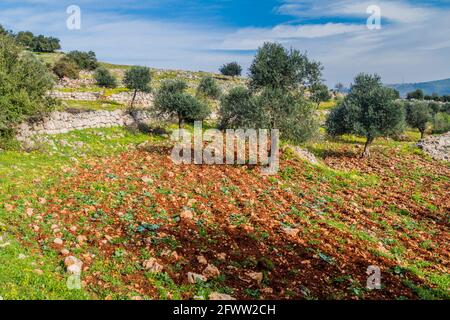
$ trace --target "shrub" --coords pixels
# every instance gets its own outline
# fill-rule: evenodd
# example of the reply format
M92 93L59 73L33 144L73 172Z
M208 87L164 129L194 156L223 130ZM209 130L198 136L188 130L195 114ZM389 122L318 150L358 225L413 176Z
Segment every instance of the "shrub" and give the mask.
M92 51L86 52L76 51L72 51L67 54L67 57L73 60L81 70L86 70L90 71L95 70L98 66L98 62L96 56L96 54Z
M0 135L3 139L12 137L14 133L14 129L16 125L30 117L42 115L52 110L54 105L51 99L47 97L46 92L52 89L54 83L53 78L44 65L37 60L32 54L23 54L21 49L16 45L14 39L4 36L0 36L0 111Z
M213 99L217 99L219 98L221 94L221 90L214 78L210 76L206 76L201 79L201 80L199 85L197 89L197 96L201 96L206 97Z
M222 74L228 76L233 76L231 77L240 76L242 73L242 67L236 62L232 62L224 65L219 69Z
M137 93L138 92L151 92L150 81L151 83L151 76L150 69L146 67L134 66L127 70L125 74L123 82L126 87L134 92L133 97L131 103L131 108L133 108Z
M406 121L408 125L412 128L418 129L421 134L421 139L423 139L428 124L432 119L432 110L430 107L430 105L425 102L413 102L411 103L407 103L405 107L406 113Z
M395 102L396 98L396 93L392 89L384 87L381 82L381 78L377 75L359 74L355 79L354 83L351 87L350 92L346 97L330 114L327 119L326 124L327 132L334 136L349 133L366 137L366 143L364 148L363 157L367 157L370 155L369 148L375 138L385 136L393 135L402 131L404 124L404 110L400 105Z
M95 72L94 77L98 86L102 87L111 88L116 88L117 86L117 81L115 77L113 76L109 70L103 67L99 67Z
M53 72L61 79L65 77L73 79L78 79L80 70L76 64L73 60L69 58L64 56L58 61L57 61L53 67Z
M253 91L265 88L288 90L295 89L299 87L310 87L315 84L320 82L322 67L320 63L316 62L311 62L308 58L306 54L302 54L296 50L286 50L281 44L275 43L265 43L258 51L254 60L250 68L250 87Z
M159 115L164 115L170 117L178 117L178 125L181 130L183 122L192 122L198 120L203 120L210 115L210 111L208 105L202 102L185 92L187 88L187 84L180 80L168 80L163 82L155 98L155 108Z
M433 120L433 133L444 133L450 131L450 114L441 112L436 115Z

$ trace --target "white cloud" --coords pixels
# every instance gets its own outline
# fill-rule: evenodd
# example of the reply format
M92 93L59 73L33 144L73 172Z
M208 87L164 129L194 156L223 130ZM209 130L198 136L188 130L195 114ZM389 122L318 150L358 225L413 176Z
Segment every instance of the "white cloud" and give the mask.
M450 66L448 58L450 54L450 11L446 9L437 10L430 7L415 6L404 1L381 1L382 16L389 18L389 23L383 22L382 30L369 31L365 26L367 2L343 0L333 1L317 0L285 1L278 11L295 16L296 21L271 27L263 28L248 27L242 28L218 26L199 22L181 22L162 20L148 20L142 17L86 9L82 11L82 31L67 31L65 6L55 0L27 0L43 6L16 5L0 11L0 22L16 30L31 30L37 33L51 34L60 37L64 50L95 50L100 59L116 63L149 65L156 67L213 71L227 61L235 60L247 67L252 59L251 53L240 53L239 50L255 50L265 41L276 41L308 53L313 59L321 61L325 67L325 77L330 85L340 81L349 83L357 72L378 72L386 82L393 83L402 81L413 82L450 77ZM336 18L354 17L351 23L337 23ZM122 5L132 6L141 5L137 1L122 2ZM159 1L151 1L144 5L158 5ZM314 23L308 22L305 18L314 19ZM119 0L110 0L113 4Z

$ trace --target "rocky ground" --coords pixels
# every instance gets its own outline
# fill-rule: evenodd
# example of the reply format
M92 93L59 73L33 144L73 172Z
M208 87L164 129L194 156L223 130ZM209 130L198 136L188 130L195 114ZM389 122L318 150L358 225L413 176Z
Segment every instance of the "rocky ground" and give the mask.
M431 136L424 139L418 143L419 148L420 148L428 154L434 159L439 160L450 161L450 132L449 132L439 136Z

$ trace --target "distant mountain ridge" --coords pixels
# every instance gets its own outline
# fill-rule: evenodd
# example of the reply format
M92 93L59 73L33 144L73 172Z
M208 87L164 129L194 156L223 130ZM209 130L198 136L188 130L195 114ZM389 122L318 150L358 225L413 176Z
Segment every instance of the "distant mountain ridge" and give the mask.
M399 91L402 97L406 97L407 93L420 89L423 90L426 95L432 95L434 92L441 96L444 95L450 95L450 78L448 79L440 80L425 82L418 83L396 84L392 84L386 85Z

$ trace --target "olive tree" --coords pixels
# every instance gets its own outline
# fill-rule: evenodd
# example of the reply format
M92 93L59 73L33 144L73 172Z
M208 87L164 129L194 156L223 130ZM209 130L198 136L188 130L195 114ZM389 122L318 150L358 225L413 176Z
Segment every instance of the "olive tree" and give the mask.
M178 121L178 125L181 130L183 122L191 122L199 120L203 120L210 115L210 110L207 104L204 103L186 92L187 85L184 81L178 80L167 80L162 83L161 87L158 91L155 98L155 110L160 116L177 117Z
M350 92L331 112L327 118L326 125L327 132L331 135L335 136L345 134L355 134L367 138L362 157L368 157L370 153L369 147L377 137L385 137L402 131L404 124L404 110L396 101L397 96L394 90L383 86L381 82L381 78L377 75L371 75L362 73L356 77L351 87Z
M310 88L315 84L320 83L323 69L320 63L311 61L306 54L302 54L297 50L287 50L280 44L267 42L259 49L251 66L249 75L250 81L250 88L255 91L266 88L286 90L295 89L299 87L306 88Z
M123 82L128 89L133 91L133 95L132 100L130 105L131 109L134 107L134 103L138 92L151 92L150 81L151 83L151 76L150 69L146 67L134 66L127 70L124 77Z
M219 71L224 75L233 77L240 76L242 73L242 67L236 62L232 62L222 66Z
M433 119L432 114L432 110L430 107L430 105L425 102L408 102L405 107L406 111L406 121L408 125L412 128L418 129L421 134L421 139L423 139L428 125Z
M30 117L42 115L52 110L54 106L53 100L47 97L47 92L52 89L54 84L53 77L48 71L46 67L31 54L24 54L11 37L5 36L0 36L0 136L3 138L9 138L13 135L15 126Z
M102 87L111 88L116 88L117 86L117 81L116 79L108 69L103 67L99 67L95 72L94 77L98 86Z
M200 81L200 83L197 89L197 96L202 97L206 97L212 99L217 99L219 98L221 94L221 90L214 78L210 76L204 76Z

